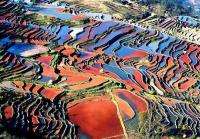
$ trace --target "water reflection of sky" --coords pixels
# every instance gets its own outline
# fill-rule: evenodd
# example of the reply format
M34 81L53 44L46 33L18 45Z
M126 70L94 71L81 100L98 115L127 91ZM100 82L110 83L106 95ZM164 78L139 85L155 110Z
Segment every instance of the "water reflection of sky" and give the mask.
M14 54L19 55L23 52L36 48L38 47L35 46L30 44L22 43L17 43L19 42L15 43L14 45L11 45L13 46L9 48L8 51L9 52L13 53Z
M62 20L65 20L73 18L72 17L72 15L68 13L59 13L56 11L60 9L58 8L43 8L37 11L34 12L36 13L43 14L51 16L53 16Z
M32 4L31 0L12 0L17 3L21 1L27 3L28 4Z

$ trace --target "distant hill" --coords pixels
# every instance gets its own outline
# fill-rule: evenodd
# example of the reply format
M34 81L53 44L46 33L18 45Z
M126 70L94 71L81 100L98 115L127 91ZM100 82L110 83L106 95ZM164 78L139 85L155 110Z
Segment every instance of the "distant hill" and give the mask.
M165 11L163 12L173 16L182 15L186 15L196 17L200 17L198 9L200 8L200 1L198 0L138 0L138 4L139 3L143 5L146 5L149 9L150 10L154 12L155 10L153 9L156 9L158 11ZM161 14L163 13L161 12L156 12ZM160 7L160 9L157 8Z
M200 0L190 0L191 3L195 5L200 5Z

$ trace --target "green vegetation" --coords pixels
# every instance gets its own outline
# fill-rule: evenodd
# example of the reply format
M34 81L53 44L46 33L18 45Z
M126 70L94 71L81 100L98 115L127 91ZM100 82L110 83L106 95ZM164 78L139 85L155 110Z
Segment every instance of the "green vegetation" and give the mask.
M146 126L145 128L147 121L148 123L148 113L147 112L143 112L138 114L139 116L139 132L145 134L145 130Z
M57 67L57 66L61 61L62 60L61 55L58 51L54 56L54 57L51 62L51 66L55 68Z

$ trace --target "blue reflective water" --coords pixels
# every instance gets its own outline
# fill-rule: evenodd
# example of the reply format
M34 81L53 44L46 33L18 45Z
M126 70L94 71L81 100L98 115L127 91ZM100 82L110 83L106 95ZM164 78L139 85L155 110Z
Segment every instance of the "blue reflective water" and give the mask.
M65 20L73 18L72 17L72 15L68 13L61 13L55 12L60 8L44 8L42 9L38 10L40 11L35 11L36 13L45 14L51 16L53 16L62 20Z
M119 41L117 41L115 42L106 48L104 51L106 54L115 55L114 51L113 53L113 49L114 49L120 46Z
M189 56L191 60L193 65L197 63L197 59L195 53L197 52L193 52L189 54Z
M130 48L123 46L118 50L117 49L116 53L119 57L123 57L128 55L136 51L135 49Z
M67 38L68 39L67 37L69 33L71 30L69 27L65 26L63 26L59 32L58 35L60 38L58 41L58 42L59 45L63 45L65 41L66 43Z
M51 80L55 80L55 78L46 76L42 76L42 78L38 81L43 82L47 82Z
M117 75L123 80L128 80L128 78L126 74L120 69L116 67L108 65L109 64L102 64L103 69L107 70Z
M18 43L16 43L10 47L7 51L17 55L20 55L21 53L26 51L29 50L36 48L36 46L28 44L22 43L16 42Z
M80 58L84 58L84 57L88 56L88 53L84 52L85 51L80 51Z
M102 34L107 31L108 31L109 28L117 25L119 23L115 22L103 22L97 27L93 28L90 34L90 38L92 38L96 35L98 34Z
M130 119L132 122L128 121L131 123L133 122L133 123L132 126L136 128L138 127L139 119L138 115L138 111L134 103L133 104L133 100L132 100L126 96L122 93L121 92L118 96L122 99L126 101L130 106L134 112L135 114L133 118L134 119Z
M2 48L6 45L9 45L11 42L10 37L7 37L0 39L0 48Z
M128 74L133 75L133 69L131 68L122 68L123 71Z
M170 36L168 36L168 40L162 43L161 43L159 48L158 53L162 53L160 52L165 49L167 46L168 48L169 42L170 44L173 40L174 42L174 38Z
M93 51L95 47L96 48L97 48L107 43L111 40L118 35L123 33L124 29L125 28L121 29L120 29L114 32L108 34L105 39L99 42L92 46L88 47L88 51Z

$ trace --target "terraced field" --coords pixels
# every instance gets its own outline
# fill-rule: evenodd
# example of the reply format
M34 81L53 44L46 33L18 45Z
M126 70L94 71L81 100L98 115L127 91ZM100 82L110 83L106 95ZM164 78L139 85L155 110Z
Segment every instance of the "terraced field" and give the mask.
M146 10L128 9L131 4L125 4L121 2L100 0L96 1L98 6L93 5L91 1L41 1L34 1L0 0L0 7L0 129L0 138L63 138L98 139L107 138L116 139L181 138L200 139L200 35L199 20L188 16L162 17L152 14L138 21L133 17L143 18ZM127 21L125 15L133 13L139 11ZM121 11L120 16L115 14Z

